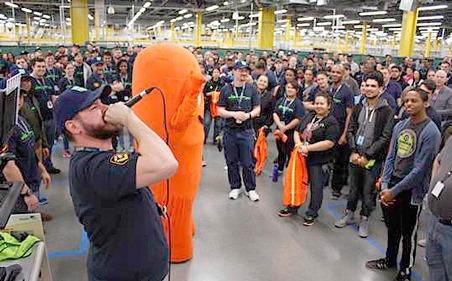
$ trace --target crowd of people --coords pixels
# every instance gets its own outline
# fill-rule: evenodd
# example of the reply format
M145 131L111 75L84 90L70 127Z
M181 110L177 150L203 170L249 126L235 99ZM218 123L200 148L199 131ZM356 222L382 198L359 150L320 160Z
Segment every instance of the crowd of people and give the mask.
M370 261L365 265L370 268L381 269L396 267L399 244L402 239L402 259L396 280L410 280L415 254L419 216L426 193L434 204L430 234L440 230L451 235L451 206L450 157L452 142L447 140L452 130L452 58L444 58L438 66L434 67L431 59L420 57L415 60L409 57L398 63L390 54L383 59L369 55L360 63L355 62L353 55L311 53L303 57L296 53L286 52L227 52L221 57L218 52L189 47L207 80L203 90L205 105L205 143L209 143L210 127L214 126L212 142L223 146L230 189L228 197L233 200L239 199L242 189L242 178L246 194L252 202L261 200L257 192L253 152L258 130L265 130L266 136L274 136L278 155L273 161L281 175L287 167L291 152L295 149L306 158L310 189L310 200L304 217L304 226L314 225L322 205L324 187L331 185L333 201L341 199L344 186L348 185L347 205L342 218L334 224L339 228L357 223L360 237L370 236L369 219L379 199L388 231L387 253L385 258ZM17 211L35 210L39 204L47 204L47 199L39 192L42 179L49 187L52 174L61 173L52 160L54 143L61 137L64 144L63 157L71 157L69 139L55 124L53 104L64 90L86 88L91 91L108 84L112 90L109 95L100 97L105 105L131 99L132 72L133 63L142 46L128 47L125 53L118 47L108 50L89 43L83 49L75 44L69 49L60 45L55 53L38 48L32 53L23 52L15 57L12 53L0 55L0 75L6 78L21 73L20 106L19 123L5 150L17 155L16 161L10 161L2 172L8 181L25 181L22 204ZM428 259L433 280L448 280L452 278L451 251L440 238L429 238ZM116 151L132 152L134 148L133 136L124 128L113 141ZM281 217L289 217L297 213L300 206L287 204L277 213ZM355 216L359 200L363 201L358 222ZM44 220L50 220L53 216L42 213ZM429 192L432 171L434 180Z

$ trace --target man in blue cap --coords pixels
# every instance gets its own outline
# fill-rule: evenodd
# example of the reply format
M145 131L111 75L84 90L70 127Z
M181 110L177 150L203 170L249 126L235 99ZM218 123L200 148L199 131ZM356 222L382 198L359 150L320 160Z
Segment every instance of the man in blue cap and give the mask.
M255 143L252 119L260 115L260 98L254 85L247 83L250 72L248 65L242 61L237 61L234 66L233 74L234 78L232 82L225 85L221 90L218 108L218 112L221 117L226 118L226 122L223 139L225 156L228 169L228 177L231 190L229 194L229 199L236 200L240 196L242 183L239 166L242 165L243 179L247 195L251 201L258 201L259 197L256 191L256 182L254 169L255 165L252 153Z
M138 118L131 109L121 102L108 106L100 102L101 95L108 95L111 90L107 85L93 91L78 87L74 87L61 94L54 104L57 124L68 139L72 141L76 150L71 159L69 170L69 183L75 211L90 240L90 247L87 264L89 281L114 280L152 281L163 280L168 272L168 248L161 220L152 194L147 186L166 179L176 172L178 164L171 151L164 141ZM137 141L139 147L136 153L118 153L112 149L112 137L121 130L121 126L125 126L132 134Z

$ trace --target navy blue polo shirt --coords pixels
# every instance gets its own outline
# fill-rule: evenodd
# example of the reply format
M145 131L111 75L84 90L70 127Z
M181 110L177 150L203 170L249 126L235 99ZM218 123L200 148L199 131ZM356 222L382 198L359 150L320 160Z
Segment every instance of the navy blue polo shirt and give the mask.
M162 280L168 274L168 248L161 220L158 213L153 196L148 188L136 188L136 169L138 154L118 153L112 150L108 151L101 151L94 149L87 149L82 151L76 151L70 160L69 181L71 194L76 214L88 235L90 242L90 247L88 259L88 272L97 280L128 280L147 281Z
M221 90L218 106L223 107L229 111L243 111L247 113L251 112L254 107L260 105L260 98L258 94L257 90L254 85L250 84L246 84L242 87L235 87L231 84L226 84ZM252 120L250 119L238 124L234 118L226 118L226 127L232 129L252 129Z
M400 84L392 80L390 80L388 84L385 87L385 92L386 92L393 97L396 102L401 96L402 94L402 88Z
M291 101L287 100L287 98L280 98L276 104L274 113L275 112L283 123L287 125L288 124L292 121L297 118L297 119L301 120L305 112L303 104L301 100L297 98Z
M32 128L22 116L18 116L18 124L14 127L12 135L8 141L6 151L15 155L16 157L15 162L21 172L25 182L32 190L36 191L39 187L41 181L40 170L39 172L35 151L35 137Z
M333 115L338 122L341 129L341 135L345 128L346 119L347 115L346 110L348 108L352 109L354 100L352 91L346 84L342 84L335 90L332 85L330 89L330 94L332 98L333 105L332 110Z
M39 79L33 77L31 78L32 88L31 93L36 97L39 102L40 109L42 117L44 121L51 120L53 119L53 110L54 112L52 98L55 94L55 89L53 81L50 79L45 78Z

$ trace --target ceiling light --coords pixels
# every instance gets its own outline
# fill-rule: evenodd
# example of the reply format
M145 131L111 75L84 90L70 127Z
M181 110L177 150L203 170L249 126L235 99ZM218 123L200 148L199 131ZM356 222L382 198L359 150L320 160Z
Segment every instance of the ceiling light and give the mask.
M139 11L140 13L144 13L146 10L146 8L142 7Z
M5 6L6 5L12 8L18 8L19 6L11 2L5 2Z
M417 19L418 21L427 20L440 20L444 18L444 16L440 15L436 16L432 16L418 17Z
M434 6L429 6L419 7L418 10L421 11L433 10L442 9L446 9L449 7L446 5L438 5Z
M43 19L39 20L39 22L45 22L46 20L47 19Z
M437 30L441 28L442 27L437 27L433 26L431 27L420 27L419 30Z
M25 8L21 8L22 11L26 13L32 13L32 10Z
M229 22L231 20L228 18L223 18L225 19L221 19L220 22L223 23Z
M187 19L192 17L194 15L192 14L185 14L183 17Z
M359 16L366 16L381 15L386 15L387 13L387 11L375 11L373 12L363 12L359 13Z
M379 31L379 29L377 28L368 28L367 31L374 32L375 31Z
M161 25L165 23L165 22L166 21L162 20L158 22L157 21L157 25Z
M110 4L110 5L107 10L107 13L110 14L114 14L115 12L115 11L114 7ZM144 9L146 8L141 8Z
M402 27L402 25L400 24L385 24L387 25L383 25L381 26L385 28L394 27Z
M175 19L178 21L179 21L183 19L183 18L184 17L180 16Z
M142 6L145 8L147 8L151 6L151 2L147 2Z
M354 28L356 29L360 29L364 28L364 25L355 25Z
M236 20L239 16L239 14L236 10L234 13L233 11L232 18L234 20Z
M42 13L38 12L35 11L35 12L32 13L38 16L42 16Z
M188 12L188 10L187 9L183 9L178 12L181 16L182 15Z
M274 14L282 14L287 13L287 10L285 9L280 9L282 10L278 10L274 11Z
M387 30L392 31L402 31L402 28L390 28Z
M249 18L255 18L259 17L259 14L257 13L253 14L251 14L250 13Z
M229 3L230 2L226 1L222 4L225 6L229 5Z
M66 18L65 17L66 21L71 21L71 18Z
M204 10L208 11L212 11L217 9L220 7L217 5L213 5L208 7Z
M302 18L298 18L297 21L310 21L314 20L314 17L300 17Z
M332 29L345 29L345 26L332 26Z
M324 19L336 19L343 18L346 16L342 14L338 14L340 15L330 15L324 16Z
M235 19L237 20L242 20L246 18L244 16L240 16Z
M344 25L351 24L358 24L361 22L358 20L352 20L348 21L343 21L340 23Z
M286 19L282 19L284 20L278 20L277 23L286 23L289 21Z
M332 25L332 22L320 22L315 25L319 26L328 26Z
M394 22L397 20L394 18L384 18L382 19L375 19L371 21L377 23L390 22Z
M44 15L41 17L48 19L52 18L51 17L50 15Z
M419 27L426 26L440 26L443 24L440 22L431 22L427 23L417 23L418 28Z
M93 20L93 16L89 14L88 15L88 19L92 21Z
M296 25L299 27L309 27L310 25L310 23L300 23Z
M177 21L176 19L171 19L170 22L173 23Z

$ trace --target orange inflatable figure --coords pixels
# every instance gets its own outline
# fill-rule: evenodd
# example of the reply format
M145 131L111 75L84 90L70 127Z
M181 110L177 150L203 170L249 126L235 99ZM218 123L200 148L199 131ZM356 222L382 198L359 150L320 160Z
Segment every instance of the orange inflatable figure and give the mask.
M268 155L268 147L265 135L265 131L266 131L264 127L263 127L259 129L258 137L254 150L254 156L256 160L255 172L257 177L261 173Z
M203 115L204 109L204 103L201 89L205 79L195 58L189 51L178 45L166 43L153 45L141 51L134 62L132 91L134 96L150 87L157 87L162 90L166 98L166 117L169 136L169 145L179 164L178 172L169 181L169 197L166 182L159 183L151 187L157 202L162 205L166 205L171 225L171 237L168 236L168 222L163 220L167 235L171 242L171 262L183 262L191 259L193 252L192 237L194 233L194 223L192 217L192 208L201 177L202 161L202 153L204 137L204 129L199 117ZM132 108L136 114L150 127L165 140L166 136L164 128L164 107L161 95L155 90Z

